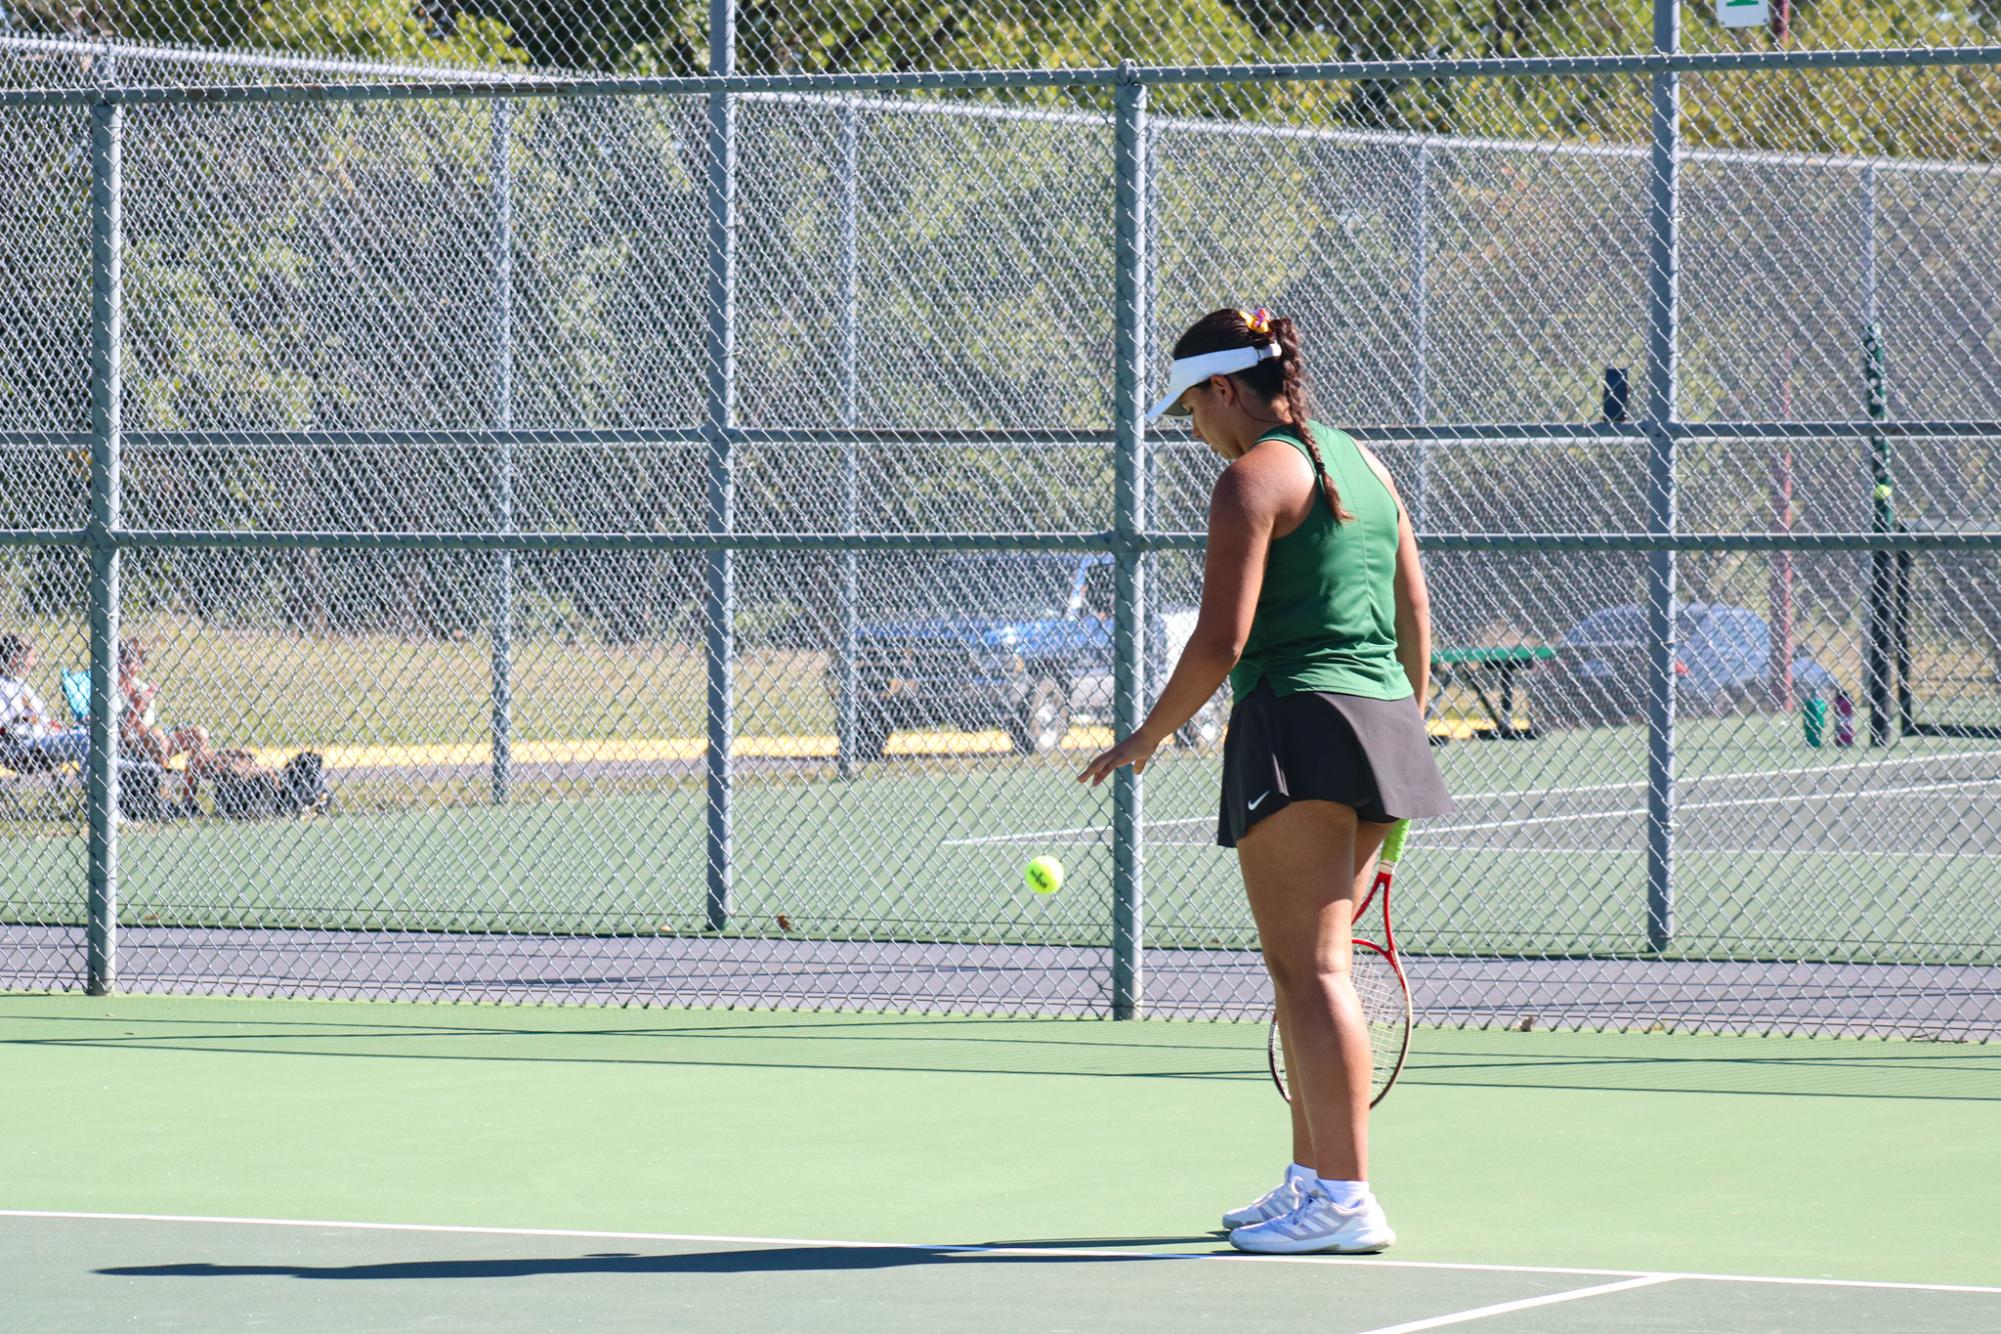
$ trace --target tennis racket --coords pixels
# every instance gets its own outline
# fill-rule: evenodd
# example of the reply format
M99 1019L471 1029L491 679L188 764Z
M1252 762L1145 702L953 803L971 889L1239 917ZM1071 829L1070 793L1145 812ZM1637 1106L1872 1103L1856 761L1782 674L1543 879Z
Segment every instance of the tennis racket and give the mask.
M1390 918L1390 891L1395 868L1409 832L1409 821L1397 821L1383 843L1373 884L1356 910L1351 971L1367 1024L1373 1060L1370 1107L1380 1104L1398 1076L1407 1055L1412 1023L1412 1009L1407 986L1396 952ZM1271 1074L1280 1096L1290 1101L1279 1025L1274 1018L1268 1035L1268 1056ZM1380 944L1361 935L1365 916L1373 906L1380 912Z

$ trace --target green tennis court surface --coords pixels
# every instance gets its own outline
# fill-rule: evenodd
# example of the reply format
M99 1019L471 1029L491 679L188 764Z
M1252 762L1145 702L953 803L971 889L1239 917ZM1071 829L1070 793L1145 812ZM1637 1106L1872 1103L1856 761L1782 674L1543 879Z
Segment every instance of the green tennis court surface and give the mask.
M646 791L601 781L586 767L505 807L446 803L368 809L359 792L338 815L309 822L128 826L121 851L121 917L128 926L650 934L705 933L706 798L698 783L662 780ZM1755 958L1795 953L1808 941L1829 960L1992 965L1991 887L2001 879L2001 843L1983 814L2001 794L2001 744L1961 740L1906 741L1890 751L1806 749L1785 718L1692 723L1682 730L1675 937L1668 956ZM1109 795L1067 781L1082 755L1044 760L961 758L875 765L846 782L811 764L747 770L737 784L734 935L1102 945L1111 931ZM1646 948L1644 731L1606 728L1508 744L1458 743L1439 752L1459 810L1418 830L1398 906L1404 948L1418 953L1629 954ZM1254 942L1232 859L1213 848L1214 757L1169 753L1149 772L1146 807L1147 944L1246 949ZM0 837L0 921L75 925L83 921L81 837ZM1034 897L1021 886L1021 865L1039 852L1061 856L1070 874L1063 894ZM1867 895L1829 893L1829 885L1871 886Z
M12 1328L372 1329L711 1328L1189 1328L1270 1320L1315 1329L1987 1330L2001 1325L2001 1263L1992 1254L1992 1182L2001 1179L2001 1055L1984 1045L1420 1030L1413 1066L1376 1119L1374 1179L1402 1236L1388 1257L1351 1260L1230 1259L1213 1215L1259 1189L1286 1156L1278 1105L1263 1075L1259 1026L197 1000L0 997L0 1065L7 1073L0 1272Z

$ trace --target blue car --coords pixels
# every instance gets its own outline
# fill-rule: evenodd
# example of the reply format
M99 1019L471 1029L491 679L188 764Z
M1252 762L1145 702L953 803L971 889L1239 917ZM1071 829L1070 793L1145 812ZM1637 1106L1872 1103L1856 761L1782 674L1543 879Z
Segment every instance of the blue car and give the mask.
M1591 612L1559 636L1557 657L1538 683L1542 709L1558 719L1587 724L1632 720L1645 716L1649 659L1646 608L1628 604ZM1765 619L1748 609L1721 604L1687 603L1676 610L1676 711L1693 716L1716 716L1759 706L1771 698L1770 683L1772 633ZM1794 669L1826 672L1809 658Z
M853 734L841 739L843 753L862 761L881 759L890 733L903 727L1004 731L1021 754L1047 754L1060 748L1075 721L1109 721L1112 697L1116 566L1105 554L963 554L908 565L904 587L887 595L889 604L857 627ZM1193 630L1195 610L1184 608L1153 617L1147 643L1160 662L1170 663ZM1222 734L1228 704L1220 696L1184 728L1179 739L1192 744L1213 744ZM829 673L829 687L838 695L841 685L838 670Z

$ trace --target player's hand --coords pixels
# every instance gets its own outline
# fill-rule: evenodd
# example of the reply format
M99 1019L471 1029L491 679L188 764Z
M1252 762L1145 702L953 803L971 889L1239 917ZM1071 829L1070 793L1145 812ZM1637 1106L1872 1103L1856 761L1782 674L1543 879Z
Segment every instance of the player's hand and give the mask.
M1160 743L1160 739L1149 735L1142 729L1092 759L1078 776L1078 782L1097 786L1121 767L1131 764L1136 774L1143 773Z

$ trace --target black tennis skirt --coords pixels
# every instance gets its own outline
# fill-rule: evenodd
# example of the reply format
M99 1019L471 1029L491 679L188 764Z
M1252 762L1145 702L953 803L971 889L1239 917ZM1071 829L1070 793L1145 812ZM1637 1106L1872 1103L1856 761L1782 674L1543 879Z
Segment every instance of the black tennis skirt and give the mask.
M1389 701L1347 694L1308 691L1279 697L1266 682L1233 707L1226 739L1217 834L1218 845L1232 848L1254 823L1296 800L1324 800L1352 806L1362 821L1383 823L1448 814L1453 806L1434 759L1423 720L1413 698Z

